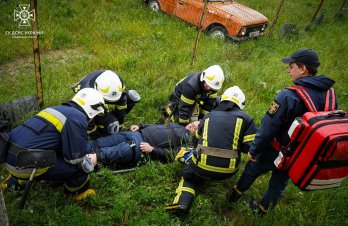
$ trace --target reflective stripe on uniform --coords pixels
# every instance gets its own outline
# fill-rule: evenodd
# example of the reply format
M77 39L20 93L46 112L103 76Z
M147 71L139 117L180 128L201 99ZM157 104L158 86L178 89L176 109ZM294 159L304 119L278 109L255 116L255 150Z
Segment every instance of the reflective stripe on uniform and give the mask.
M97 130L98 127L95 125L93 128L93 129L87 131L88 134L92 133Z
M179 123L189 123L189 119L185 119L179 118Z
M249 134L251 135L244 136L243 141L243 143L249 142L254 140L256 135L257 134Z
M17 169L17 168L12 166L7 163L6 164L6 168L9 172L12 175L19 178L24 179L30 178L31 174L33 170L33 168ZM39 168L36 172L34 176L35 177L39 176L45 173L49 168L47 167L43 168Z
M200 134L199 136L198 130L196 130L195 135L196 138L199 139L200 139Z
M61 133L62 130L67 119L62 113L52 108L48 108L38 113L37 115L47 120L48 121Z
M209 111L201 109L201 114L205 115L205 114L209 113Z
M208 128L209 118L207 118L204 122L203 132L202 137L202 146L208 146Z
M206 162L207 156L205 155L201 155L201 157L200 161L196 161L198 160L196 159L193 154L192 158L192 162L193 160L194 164L198 166L198 167L207 171L221 173L231 173L235 172L238 168L239 167L235 168L236 160L235 158L231 159L230 160L229 168L218 167L214 166L207 165Z
M87 184L90 178L89 174L86 179L82 185L77 187L71 187L67 185L65 184L67 183L64 183L64 187L70 192L76 192L80 190L81 188Z
M236 150L238 149L238 145L240 133L243 121L243 119L239 118L237 118L236 123L233 139L232 149Z
M117 105L116 108L118 110L122 110L127 109L127 104L125 105Z
M195 100L192 100L187 98L183 95L181 95L180 99L184 102L190 105L193 105L195 102Z
M177 195L176 196L174 199L173 204L177 204L179 200L182 193L183 192L188 192L194 195L195 195L195 191L191 188L185 187L183 186L184 182L184 178L182 177L179 184L178 188L176 190Z
M214 98L218 97L217 96L217 93L212 93L214 94L210 94L209 97Z

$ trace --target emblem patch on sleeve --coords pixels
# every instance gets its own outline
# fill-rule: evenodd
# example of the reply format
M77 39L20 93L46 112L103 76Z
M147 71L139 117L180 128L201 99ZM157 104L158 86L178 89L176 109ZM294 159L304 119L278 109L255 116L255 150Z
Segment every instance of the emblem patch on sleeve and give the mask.
M269 107L268 112L267 110L267 114L271 116L272 118L273 116L276 112L277 112L280 107L280 104L275 100L273 100Z

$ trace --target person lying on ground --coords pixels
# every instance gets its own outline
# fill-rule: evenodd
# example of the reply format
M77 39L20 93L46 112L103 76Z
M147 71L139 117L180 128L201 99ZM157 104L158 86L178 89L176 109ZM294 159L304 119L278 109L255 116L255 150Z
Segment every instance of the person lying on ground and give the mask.
M166 163L171 161L181 146L189 146L197 142L194 135L196 132L200 121L196 121L184 126L175 123L165 124L146 124L132 125L129 131L117 133L104 137L89 142L89 147L94 150L95 154L89 154L88 157L92 159L93 162L116 169L122 168L126 168L134 166L143 159L159 160Z

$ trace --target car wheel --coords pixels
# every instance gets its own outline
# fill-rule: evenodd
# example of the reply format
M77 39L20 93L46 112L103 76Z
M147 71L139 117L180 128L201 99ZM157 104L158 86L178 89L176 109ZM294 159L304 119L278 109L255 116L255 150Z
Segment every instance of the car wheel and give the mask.
M220 39L225 39L227 35L227 32L225 28L221 26L214 26L210 29L209 30L209 36L213 38Z
M150 0L148 4L151 9L156 12L160 11L160 6L157 0Z

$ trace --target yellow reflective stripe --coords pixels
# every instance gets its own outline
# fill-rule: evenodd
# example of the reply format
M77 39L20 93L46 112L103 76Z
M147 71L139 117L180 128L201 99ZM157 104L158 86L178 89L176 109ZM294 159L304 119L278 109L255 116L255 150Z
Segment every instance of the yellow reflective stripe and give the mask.
M268 211L265 207L260 204L259 203L259 207L262 211L267 213Z
M216 98L217 97L217 93L214 93L209 95L211 98Z
M202 146L208 146L208 128L209 118L207 118L204 122L203 132L202 137Z
M115 109L115 104L104 104L105 108L109 109L107 110L111 110Z
M237 150L238 148L238 143L241 129L243 121L241 118L237 118L236 123L234 134L234 136L233 140L232 149Z
M205 165L206 165L207 159L207 155L203 154L201 154L200 158L201 156L201 158L200 162Z
M213 166L208 165L201 162L198 162L197 164L197 160L193 155L192 158L191 158L195 165L196 165L200 168L211 172L224 173L231 173L235 172L238 168L239 167L235 168L235 164L233 164L233 168L226 168ZM235 159L234 162L236 161ZM231 163L230 166L231 167Z
M249 134L251 135L244 136L243 141L243 143L249 142L254 140L256 135L257 134Z
M89 181L90 177L89 175L88 175L86 180L85 180L83 184L77 187L71 187L67 185L65 184L67 183L64 183L64 187L69 191L72 192L76 192L80 190L84 185L85 187L85 184Z
M187 78L187 76L183 78L177 83L176 83L175 87L176 86L182 82L183 80Z
M229 169L235 169L236 161L236 159L235 158L231 158L230 160Z
M61 132L66 121L66 117L61 113L56 110L51 108L48 108L38 113L37 115L45 119L51 123L59 132Z
M179 187L176 191L176 193L180 192L180 193L184 191L184 192L188 192L194 195L195 195L195 191L191 188L185 187L181 187L179 190Z
M195 197L195 193L194 189L187 187L185 187L183 186L184 182L184 178L182 177L179 184L178 188L176 190L177 195L176 196L174 199L173 204L179 203L178 202L183 191L184 192L188 192L194 195Z
M127 109L127 104L125 105L118 105L117 104L116 109L120 110Z
M177 193L177 194L175 198L174 199L173 204L179 203L178 202L180 197L182 193L181 191L175 193ZM178 186L177 190L183 186L184 180L182 176Z
M97 130L98 127L95 125L93 129L87 131L88 134L92 133Z
M205 114L209 113L209 111L201 109L201 113L205 115Z
M179 123L189 123L189 119L185 119L179 118Z
M237 187L237 184L236 186L235 184L234 189L240 196L242 193Z
M198 140L200 137L199 132L198 134L198 130L196 130L195 135Z
M183 95L181 95L180 99L184 102L190 105L193 105L195 102L195 100L192 100L187 98Z
M173 114L172 113L171 108L170 110L170 106L169 106L165 108L166 113L169 115Z
M10 165L6 163L6 168L9 173L14 176L20 178L24 179L29 178L30 178L33 168L19 169ZM35 177L39 176L45 173L49 168L47 167L43 168L39 168L36 172L34 176Z

